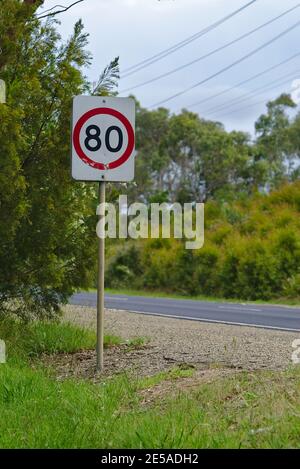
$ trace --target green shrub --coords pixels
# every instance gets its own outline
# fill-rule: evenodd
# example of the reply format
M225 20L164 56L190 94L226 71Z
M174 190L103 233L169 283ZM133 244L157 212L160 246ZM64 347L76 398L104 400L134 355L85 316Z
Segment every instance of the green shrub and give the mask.
M283 285L282 294L283 297L292 298L300 298L300 273L298 273L286 279Z
M247 200L228 203L209 202L205 209L205 238L204 247L198 251L186 250L183 241L172 239L151 239L140 241L120 242L111 259L108 268L108 287L141 288L190 295L200 294L250 300L267 300L273 298L299 296L300 234L300 182L298 181L270 194L257 194Z
M204 247L195 255L196 259L196 270L195 274L197 285L197 293L207 295L216 295L219 290L218 264L220 256L220 249L216 246L210 243L205 243Z
M139 278L142 272L142 267L140 257L140 249L134 244L129 244L121 243L119 249L113 257L109 261L108 266L106 270L106 286L110 288L119 288L131 286L135 285L135 280Z
M275 258L268 252L268 245L260 240L250 238L246 239L236 238L235 243L231 246L231 250L226 254L221 269L222 290L225 297L234 297L252 300L262 299L266 300L274 296L278 289L279 282L278 273L278 266Z

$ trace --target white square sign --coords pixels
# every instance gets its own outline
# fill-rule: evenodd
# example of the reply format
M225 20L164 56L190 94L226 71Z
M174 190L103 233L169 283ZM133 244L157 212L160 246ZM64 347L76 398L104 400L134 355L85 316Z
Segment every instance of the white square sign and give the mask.
M135 103L132 98L81 96L76 96L73 100L72 135L72 176L75 180L84 181L110 181L121 182L132 181L134 177L135 143Z

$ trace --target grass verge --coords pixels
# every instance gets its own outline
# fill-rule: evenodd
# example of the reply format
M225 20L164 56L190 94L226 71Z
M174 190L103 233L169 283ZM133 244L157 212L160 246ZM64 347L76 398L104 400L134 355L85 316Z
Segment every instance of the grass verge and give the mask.
M96 341L96 336L94 332L67 322L56 322L40 321L29 323L20 322L10 319L0 320L0 338L6 342L7 354L9 360L19 358L35 358L44 353L48 354L61 353L72 353L84 349L91 349L95 347ZM104 338L104 346L107 347L120 344L122 342L120 338L112 335L106 335Z
M74 326L55 323L39 323L21 328L19 324L11 322L9 328L7 323L0 323L0 337L8 341L9 362L0 365L0 448L289 448L300 447L300 366L285 372L240 373L205 384L200 382L188 392L184 392L184 379L192 377L194 371L176 369L153 377L133 381L124 375L105 380L96 385L89 382L71 380L57 381L39 367L33 369L30 365L33 356L36 364L40 353L69 352L89 347L94 339L93 335ZM143 406L140 391L149 389L165 380L176 380L183 383L183 389L174 395L162 395L149 406ZM22 363L15 358L22 357Z

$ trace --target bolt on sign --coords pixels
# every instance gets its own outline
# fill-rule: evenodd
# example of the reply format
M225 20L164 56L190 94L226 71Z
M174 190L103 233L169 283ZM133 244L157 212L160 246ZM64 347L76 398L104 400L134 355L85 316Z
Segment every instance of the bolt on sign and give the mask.
M134 177L135 135L135 103L132 98L103 97L76 96L73 102L72 167L72 176L75 180L84 181L110 181L121 182L132 181Z
M80 181L99 181L99 202L103 207L105 203L105 182L123 182L132 181L134 177L135 139L135 102L131 98L80 96L76 96L73 100L72 129L72 157L71 172L74 179ZM101 371L103 367L104 308L104 280L105 246L104 213L99 216L102 223L101 236L99 237L98 252L97 304L97 370Z

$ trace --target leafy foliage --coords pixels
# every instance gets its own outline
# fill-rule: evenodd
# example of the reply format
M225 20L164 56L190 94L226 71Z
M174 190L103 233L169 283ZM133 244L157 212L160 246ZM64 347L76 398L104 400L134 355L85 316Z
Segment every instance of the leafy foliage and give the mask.
M21 3L15 0L5 1L0 10L0 37L5 39L2 60L6 62L1 75L7 85L7 105L0 105L0 218L0 316L12 313L24 319L39 317L49 318L59 313L59 304L65 302L74 289L90 285L95 267L96 238L95 233L96 219L95 215L96 197L94 185L75 183L71 181L69 154L71 104L73 95L82 94L91 91L91 84L87 82L82 70L92 60L86 49L88 37L80 20L75 24L73 33L67 42L63 43L55 28L56 22L52 19L42 23L32 16L33 9L23 10ZM114 80L118 70L117 58L102 74L107 92L114 86ZM5 23L9 16L10 24L16 23L17 32L11 40Z
M120 76L119 69L119 57L117 57L111 61L109 65L104 69L100 76L97 84L93 91L93 95L100 96L100 95L105 96L111 94L116 94L115 90L117 87Z
M256 123L257 138L254 142L247 133L235 131L227 132L220 123L201 119L197 114L184 110L179 114L173 115L166 109L162 108L150 111L143 108L137 101L137 123L136 127L138 152L135 184L129 185L129 194L133 200L137 198L148 202L153 200L175 202L206 202L210 200L228 201L248 196L259 190L279 187L283 183L297 179L299 175L299 129L300 115L291 120L287 112L295 106L289 95L283 95L267 104L267 113L261 116Z
M107 285L114 288L125 288L159 290L190 295L203 295L252 300L279 298L299 298L300 288L300 182L298 181L268 195L257 194L245 201L235 201L230 204L211 201L206 205L205 236L205 246L199 251L187 251L183 242L175 239L141 240L138 246L131 241L119 243L119 247L110 258L107 271ZM125 254L130 253L135 245L135 256ZM116 272L126 272L126 276L120 277Z
M289 111L296 106L287 94L267 104L267 112L256 121L256 140L242 132L227 132L221 123L206 120L186 110L175 116L163 108L151 111L145 109L137 102L137 144L136 181L126 186L118 185L107 187L108 200L115 200L120 192L127 192L131 200L147 202L207 202L206 245L200 252L187 253L181 242L173 240L169 243L145 242L123 248L125 243L109 244L108 285L169 289L188 294L203 293L252 298L299 294L298 251L299 247L298 230L299 195L300 115L291 118ZM7 104L0 104L0 317L12 313L24 319L39 317L51 318L59 313L59 307L75 289L93 285L96 255L95 217L96 189L93 184L72 183L69 170L70 117L72 96L79 94L115 95L119 74L118 58L113 59L101 74L95 88L84 76L83 69L91 63L91 57L87 50L88 38L81 21L77 22L69 40L63 43L56 29L56 20L51 16L42 23L35 15L41 0L2 0L0 4L0 72L7 85ZM292 185L266 196L258 195L293 181ZM278 201L275 209L271 200Z

